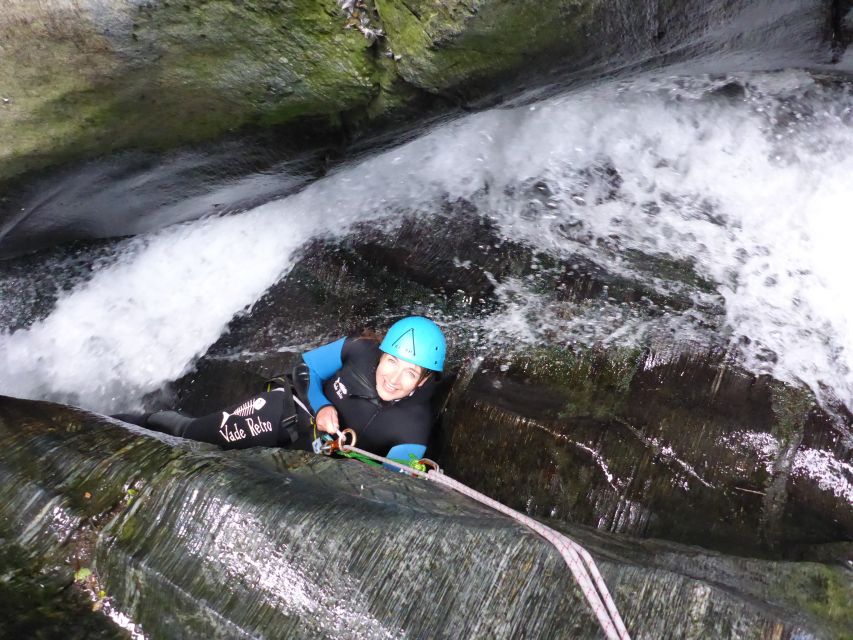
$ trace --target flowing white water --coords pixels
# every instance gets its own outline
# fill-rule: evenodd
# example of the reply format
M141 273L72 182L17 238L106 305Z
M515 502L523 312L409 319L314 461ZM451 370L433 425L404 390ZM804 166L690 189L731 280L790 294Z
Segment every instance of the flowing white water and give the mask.
M0 393L58 399L105 411L131 407L147 392L180 375L221 335L231 317L254 303L293 264L295 251L313 235L345 233L357 221L391 226L402 211L430 217L449 200L466 199L497 223L503 235L560 257L580 256L666 292L684 289L700 306L713 297L724 301L725 318L716 320L721 335L747 367L791 381L801 380L823 395L851 404L853 397L853 296L847 295L848 241L853 230L853 96L849 87L823 84L801 71L734 77L742 91L729 84L734 78L640 79L589 87L532 105L477 114L449 123L411 142L338 171L297 194L236 216L185 223L127 242L119 259L62 296L49 316L24 330L0 335ZM555 339L568 341L573 327L541 299L509 282L500 288L506 303L502 312L480 321L485 328L519 340ZM717 283L715 296L639 271L626 256L633 252L692 262L697 273ZM589 310L592 340L645 341L641 320L616 308Z

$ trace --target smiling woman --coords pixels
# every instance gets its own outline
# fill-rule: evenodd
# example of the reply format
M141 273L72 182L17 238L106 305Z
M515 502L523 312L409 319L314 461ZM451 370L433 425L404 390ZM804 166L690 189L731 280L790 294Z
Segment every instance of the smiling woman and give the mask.
M416 388L428 379L430 372L420 366L411 364L384 353L380 358L376 373L376 385L378 394L381 399L388 402L401 399L412 394Z
M445 338L440 328L427 318L413 316L398 321L389 329L381 343L373 335L343 338L304 353L290 380L279 377L277 385L229 409L198 418L185 416L173 411L162 411L148 415L120 414L114 417L167 434L216 444L227 449L239 449L257 446L275 446L311 450L318 431L334 435L346 427L357 433L359 448L405 462L424 456L435 417L431 404L437 374L443 370L446 348Z
M408 317L397 322L389 330L380 344L370 338L343 339L303 354L308 374L308 400L317 413L316 421L317 429L334 434L343 426L352 429L357 433L359 446L372 452L407 461L410 455L421 458L426 448L434 418L430 403L433 390L434 374L442 372L446 349L445 339L439 327L429 319L421 317Z

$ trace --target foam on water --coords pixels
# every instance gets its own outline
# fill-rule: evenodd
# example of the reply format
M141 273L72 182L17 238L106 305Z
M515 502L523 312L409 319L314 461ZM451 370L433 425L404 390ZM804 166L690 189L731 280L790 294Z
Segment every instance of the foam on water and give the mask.
M500 121L479 134L496 142L483 156L483 163L498 170L480 208L495 216L508 236L527 239L533 245L564 256L583 255L615 272L644 279L624 256L628 249L692 262L698 273L713 280L725 303L725 335L735 353L754 371L772 373L788 381L803 381L825 398L835 396L849 404L853 394L851 371L853 299L846 283L850 262L845 246L853 226L853 99L849 87L827 87L802 74L792 72L735 79L678 79L602 87L529 107L525 118L493 112ZM515 338L542 334L529 328L530 315L518 315L517 304L504 319L516 325ZM534 180L548 198L530 198L530 190L520 189L508 197L505 186L530 184ZM613 310L601 313L597 328L621 332L624 325L607 327ZM559 317L534 314L539 325L560 321ZM664 292L676 283L645 278ZM512 162L503 160L508 147L516 151Z
M50 316L26 330L0 336L0 390L15 395L64 399L101 410L123 407L185 371L221 334L234 314L249 306L292 265L295 251L313 235L343 233L358 221L390 226L403 212L426 217L441 211L446 202L465 199L494 220L504 235L560 257L579 256L666 293L682 291L696 302L696 308L672 320L670 336L715 299L724 303L725 317L714 320L717 335L747 367L791 381L802 380L820 393L850 403L853 396L853 297L847 293L848 241L853 230L853 99L849 86L824 83L800 71L737 77L638 79L589 87L532 105L484 112L448 123L411 142L342 169L293 196L240 215L184 224L129 242L122 257L61 298ZM550 340L571 342L579 331L570 323L552 325L561 315L548 308L548 300L509 281L502 285L503 312L479 321L487 332L523 341L541 341L546 324ZM589 340L647 341L642 319L623 310L592 306L581 315ZM638 253L692 264L697 273L715 283L716 292L708 293L641 268L629 257Z
M282 203L271 203L240 216L217 218L179 225L128 242L120 258L60 299L48 317L25 330L0 336L3 392L16 396L55 399L106 412L139 405L142 395L181 375L220 335L235 314L251 306L276 279L292 265L294 254L304 241L327 224L345 231L344 206L336 209L334 201L318 204L310 191Z

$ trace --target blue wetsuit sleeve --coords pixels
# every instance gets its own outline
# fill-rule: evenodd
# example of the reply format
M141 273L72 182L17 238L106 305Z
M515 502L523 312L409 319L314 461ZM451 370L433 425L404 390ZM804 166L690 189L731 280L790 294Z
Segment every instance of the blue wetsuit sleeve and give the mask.
M342 368L342 352L346 338L342 338L336 341L305 352L301 357L309 369L308 399L315 414L323 407L332 404L324 394L322 388L322 384Z
M386 457L405 465L409 465L414 461L420 460L424 455L426 450L426 446L421 444L401 444L395 446L390 449ZM394 471L398 471L399 469L387 464L382 465L388 469Z

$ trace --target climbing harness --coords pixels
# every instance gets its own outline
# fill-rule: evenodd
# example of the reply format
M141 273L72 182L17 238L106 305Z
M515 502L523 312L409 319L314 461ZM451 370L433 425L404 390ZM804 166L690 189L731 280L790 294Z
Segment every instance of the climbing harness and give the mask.
M592 557L583 547L564 535L537 521L508 507L445 475L436 463L428 459L414 460L408 465L369 452L355 447L355 433L347 428L335 439L338 443L334 450L330 444L328 456L336 451L344 455L370 460L396 468L403 472L439 483L509 516L530 529L552 544L560 553L571 571L577 583L609 640L630 640L630 636L601 575ZM347 444L344 435L347 431L352 432L352 442Z

